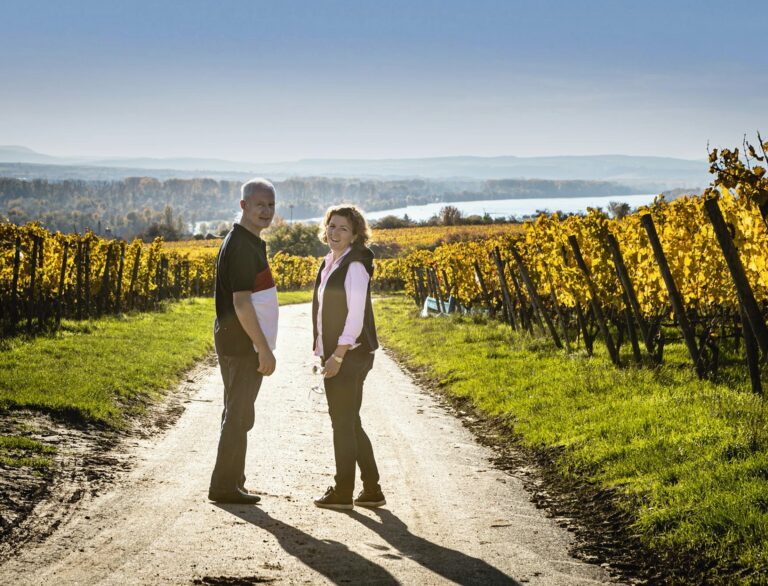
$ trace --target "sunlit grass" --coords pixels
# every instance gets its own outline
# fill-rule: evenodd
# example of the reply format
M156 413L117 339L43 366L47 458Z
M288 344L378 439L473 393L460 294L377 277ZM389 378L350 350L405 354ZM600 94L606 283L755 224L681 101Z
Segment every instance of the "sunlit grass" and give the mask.
M21 337L4 341L0 357L0 406L7 408L29 408L76 420L97 422L119 427L126 423L126 418L141 411L178 380L182 373L211 351L214 308L212 299L195 299L168 304L162 311L131 314L84 322L65 322L61 330L55 334L28 339Z
M25 437L5 436L0 435L0 466L15 467L28 467L37 470L44 470L50 467L52 461L48 456L56 453L56 448Z
M593 358L577 353L569 357L546 341L512 333L509 327L480 317L417 317L411 301L404 298L380 300L376 306L377 325L382 339L412 366L421 368L450 394L469 398L480 410L507 423L508 430L529 447L563 447L558 465L564 475L575 475L622 494L618 504L636 516L635 529L662 557L692 556L713 567L709 580L763 583L768 580L768 413L764 400L752 394L744 376L725 374L723 382L698 381L681 345L667 348L665 366L658 368L613 368L600 346ZM734 573L739 568L750 570L737 578Z
M313 291L312 289L303 289L299 290L285 291L278 290L278 300L281 305L285 305L310 302L312 301Z

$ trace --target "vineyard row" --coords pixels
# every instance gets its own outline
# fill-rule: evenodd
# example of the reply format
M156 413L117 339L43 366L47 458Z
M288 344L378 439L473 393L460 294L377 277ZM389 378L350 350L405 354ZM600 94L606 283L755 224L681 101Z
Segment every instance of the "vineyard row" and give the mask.
M417 251L406 257L407 290L421 306L427 295L443 300L449 296L465 308L487 308L498 313L515 328L549 335L556 345L570 350L573 343L580 339L591 354L594 339L601 338L611 359L619 365L622 342L631 343L633 361L660 363L665 343L677 338L683 341L700 377L717 374L725 343L729 339L735 349L743 339L754 390L761 391L758 350L768 357L768 230L760 209L750 198L740 196L738 190L723 189L703 197L684 197L669 203L662 198L621 220L612 220L596 209L581 217L540 216L522 235L494 237L483 241L442 245L434 251Z
M129 243L121 240L101 238L90 232L83 235L75 234L50 233L38 224L22 226L6 223L0 225L0 334L7 335L20 330L33 331L58 326L62 318L81 319L119 313L126 310L149 310L157 307L163 300L212 295L214 285L216 249L178 246L170 247L159 238L147 245L137 239ZM270 260L278 289L285 290L304 288L314 283L320 259L278 253ZM403 287L394 261L382 261L376 286L382 288Z

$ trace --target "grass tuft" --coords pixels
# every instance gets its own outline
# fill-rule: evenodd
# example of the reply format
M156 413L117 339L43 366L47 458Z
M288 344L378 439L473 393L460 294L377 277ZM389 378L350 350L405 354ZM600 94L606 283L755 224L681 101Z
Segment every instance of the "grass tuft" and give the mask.
M53 447L31 439L23 437L11 436L4 436L0 435L0 466L11 467L28 467L40 471L48 469L52 465L52 460L46 456L54 454L57 450Z

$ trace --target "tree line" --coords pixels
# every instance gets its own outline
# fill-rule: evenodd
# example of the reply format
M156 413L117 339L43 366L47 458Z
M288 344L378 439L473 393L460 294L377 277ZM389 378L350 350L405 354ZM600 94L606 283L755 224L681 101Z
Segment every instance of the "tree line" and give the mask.
M38 221L51 230L83 232L86 228L124 238L140 235L155 226L175 227L183 233L193 222L230 219L238 214L240 181L217 180L205 178L160 180L152 177L134 177L109 181L23 179L0 177L0 214L15 224ZM398 180L311 177L290 179L276 182L278 192L277 213L287 219L305 219L321 216L328 206L343 201L357 204L369 211L446 201L573 195L629 194L634 190L629 187L609 182L585 181L507 180L476 181L472 180L441 181L420 179ZM167 222L169 208L173 217Z

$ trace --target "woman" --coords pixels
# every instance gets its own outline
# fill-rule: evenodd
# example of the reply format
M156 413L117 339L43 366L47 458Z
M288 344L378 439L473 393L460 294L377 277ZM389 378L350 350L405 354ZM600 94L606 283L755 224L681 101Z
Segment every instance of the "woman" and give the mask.
M370 440L363 429L360 418L363 384L367 374L371 369L378 344L370 296L370 283L373 272L373 254L366 244L370 238L370 230L360 210L350 204L328 208L319 237L331 248L319 270L314 288L313 305L314 353L320 357L324 366L324 384L333 430L333 437L336 466L335 486L329 487L326 493L313 502L319 507L337 509L352 509L354 504L369 507L379 507L386 503L379 482L379 474ZM363 489L353 501L356 465L360 467Z

